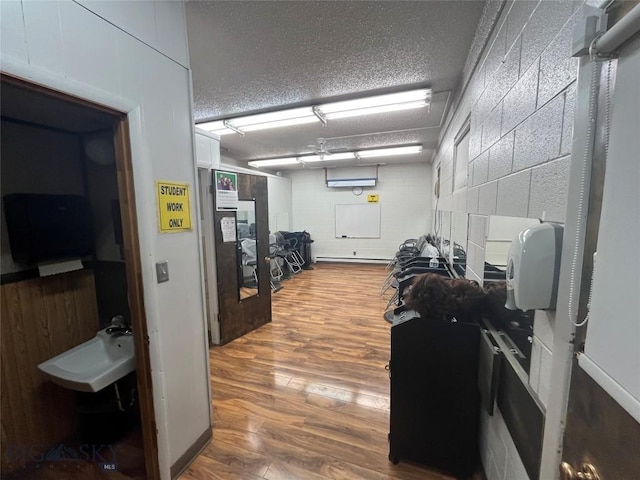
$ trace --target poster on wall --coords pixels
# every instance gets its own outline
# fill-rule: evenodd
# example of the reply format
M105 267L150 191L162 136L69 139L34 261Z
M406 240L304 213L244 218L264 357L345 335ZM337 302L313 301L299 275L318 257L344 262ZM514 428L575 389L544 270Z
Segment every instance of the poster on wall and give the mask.
M161 181L157 181L157 196L159 216L159 228L160 232L178 232L191 230L191 221L189 197L189 184Z
M220 220L223 240L224 243L235 242L236 240L236 226L235 217L225 217Z
M232 172L216 171L215 174L216 202L216 210L225 210L225 211L238 209L237 174Z

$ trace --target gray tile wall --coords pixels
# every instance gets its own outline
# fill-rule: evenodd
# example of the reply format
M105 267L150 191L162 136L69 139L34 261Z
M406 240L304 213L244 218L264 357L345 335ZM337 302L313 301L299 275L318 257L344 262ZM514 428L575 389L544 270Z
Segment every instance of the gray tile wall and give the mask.
M468 277L481 282L485 248L484 239L487 215L500 215L541 218L545 220L564 222L565 216L577 67L577 61L569 56L573 28L580 15L581 1L537 1L515 0L507 3L468 86L453 115L434 162L434 168L441 163L443 172L451 172L453 139L470 117L470 150L467 189L453 193L451 178L443 178L439 207L445 210L455 210L470 214L468 238ZM519 480L528 478L499 412L496 416L482 419L482 456L488 480ZM548 312L538 312L536 316L530 382L544 404L550 391L549 379L555 319Z

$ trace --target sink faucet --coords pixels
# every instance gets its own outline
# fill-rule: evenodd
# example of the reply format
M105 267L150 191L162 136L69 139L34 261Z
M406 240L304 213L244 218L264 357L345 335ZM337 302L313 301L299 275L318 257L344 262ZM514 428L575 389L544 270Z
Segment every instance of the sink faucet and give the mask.
M112 318L111 322L111 326L106 329L106 333L110 335L114 334L119 336L122 335L132 335L133 333L131 327L127 325L122 315L117 315Z

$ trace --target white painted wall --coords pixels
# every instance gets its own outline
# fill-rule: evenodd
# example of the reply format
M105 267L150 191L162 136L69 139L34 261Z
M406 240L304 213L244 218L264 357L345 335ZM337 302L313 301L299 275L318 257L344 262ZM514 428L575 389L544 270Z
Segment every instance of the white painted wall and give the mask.
M292 182L293 220L292 231L308 231L315 242L312 246L312 254L314 258L344 259L348 260L371 259L389 260L393 257L399 245L408 238L416 238L431 231L432 227L431 183L431 166L424 164L416 165L390 165L380 166L378 172L378 183L376 187L366 187L360 196L353 195L351 188L327 188L325 181L325 173L323 169L309 169L290 171L285 174ZM381 237L377 239L335 239L335 204L367 203L367 194L378 194L381 207Z
M577 61L569 56L573 27L579 15L580 2L558 1L515 1L506 4L477 66L463 95L459 98L436 155L433 168L441 167L441 194L439 209L469 213L468 252L469 277L481 281L485 256L488 217L492 215L537 218L562 222L565 218L571 147ZM512 480L511 471L523 472L521 459L505 439L510 438L502 417L496 414L482 422L483 459L489 480ZM543 402L547 400L550 387L550 366L554 319L549 315L541 313L536 315L530 377L530 384ZM454 139L469 117L471 123L467 188L453 192Z
M210 413L206 328L204 312L200 241L198 231L193 127L184 5L180 2L92 2L54 1L43 2L1 1L0 6L1 23L0 68L4 72L118 109L129 115L146 312L148 327L161 474L163 479L169 478L170 467L211 424ZM190 183L193 232L159 235L155 185L156 179ZM158 285L155 281L155 261L168 260L171 281Z
M221 159L220 154L220 140L218 136L205 131L201 129L195 128L196 152L196 157L198 168L205 168L210 170L219 168Z
M269 220L269 228L270 232L283 231L291 231L292 201L292 183L290 179L283 177L267 176L268 198Z

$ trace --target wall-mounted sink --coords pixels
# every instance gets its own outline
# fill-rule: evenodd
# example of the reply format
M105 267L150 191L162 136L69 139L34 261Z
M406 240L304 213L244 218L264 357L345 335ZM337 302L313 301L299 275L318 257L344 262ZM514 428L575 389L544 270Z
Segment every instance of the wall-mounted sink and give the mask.
M135 359L133 337L128 335L107 334L105 329L99 331L94 338L38 365L39 369L46 374L51 381L66 388L86 392L97 392L135 370Z

